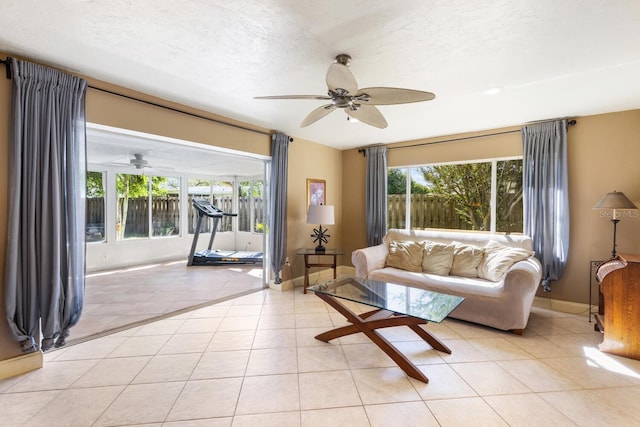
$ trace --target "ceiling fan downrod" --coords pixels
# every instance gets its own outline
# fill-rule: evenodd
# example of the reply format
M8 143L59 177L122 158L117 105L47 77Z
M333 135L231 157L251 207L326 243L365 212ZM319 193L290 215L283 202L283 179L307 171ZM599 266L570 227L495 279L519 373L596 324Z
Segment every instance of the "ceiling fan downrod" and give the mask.
M351 60L351 56L347 54L340 54L335 57L335 62L343 65L348 67L350 64Z

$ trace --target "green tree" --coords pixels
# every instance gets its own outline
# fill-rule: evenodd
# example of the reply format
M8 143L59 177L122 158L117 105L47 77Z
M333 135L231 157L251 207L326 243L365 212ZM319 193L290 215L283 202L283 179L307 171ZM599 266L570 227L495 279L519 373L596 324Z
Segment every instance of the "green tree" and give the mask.
M124 239L128 213L129 200L133 198L149 198L149 180L147 176L143 175L121 174L116 174L117 204L117 236L118 240ZM166 187L167 178L159 176L151 176L152 190L153 197L162 197L167 195L168 191Z
M474 230L488 230L490 225L490 199L491 177L491 163L469 163L467 164L431 166L420 168L425 180L431 184L430 193L452 204L455 211Z
M510 223L509 220L512 216L513 212L518 206L522 207L523 189L523 178L522 180L523 171L522 160L511 160L507 161L501 161L497 162L497 207L496 211L497 215L497 229L505 232L516 231L523 232L523 224L521 219L515 223Z
M489 230L491 219L491 162L450 165L431 166L421 168L421 172L427 182L431 184L428 192L452 204L457 214L474 230ZM508 219L514 209L522 201L522 160L517 160L497 162L497 192L496 221L498 230L511 231L518 224L507 224Z
M103 174L102 172L88 171L86 175L86 198L100 198L104 197Z
M389 169L388 173L387 182L387 194L406 194L406 173L403 172L404 169L399 169Z
M387 179L387 194L406 194L406 169L395 168L393 169L389 169ZM411 182L411 194L428 194L428 188L422 184L413 180Z

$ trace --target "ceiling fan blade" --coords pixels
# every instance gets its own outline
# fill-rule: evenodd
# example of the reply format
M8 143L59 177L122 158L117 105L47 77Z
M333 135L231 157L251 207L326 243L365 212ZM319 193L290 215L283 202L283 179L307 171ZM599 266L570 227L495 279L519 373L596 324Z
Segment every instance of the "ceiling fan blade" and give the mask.
M411 103L433 100L435 98L435 94L423 91L399 88L387 87L372 87L359 90L356 96L359 96L364 94L369 95L370 99L367 101L363 100L359 101L370 105L385 105Z
M306 99L325 100L329 100L332 98L331 97L324 95L284 95L280 96L262 96L254 97L254 99Z
M315 109L305 118L301 124L301 127L305 127L310 125L327 115L336 109L336 106L332 104L328 104Z
M345 112L350 116L355 118L362 122L381 129L387 127L387 123L385 119L379 110L375 106L371 105L362 105L356 110L352 110L348 108L345 108Z
M358 89L357 83L353 75L347 66L339 63L332 63L327 72L326 81L329 90L334 91L339 88L343 89L352 95L356 93Z

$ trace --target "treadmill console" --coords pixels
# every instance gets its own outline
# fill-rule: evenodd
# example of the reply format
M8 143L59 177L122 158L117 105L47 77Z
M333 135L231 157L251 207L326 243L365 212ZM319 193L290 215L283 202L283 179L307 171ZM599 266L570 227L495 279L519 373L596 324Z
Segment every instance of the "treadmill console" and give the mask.
M216 207L212 205L210 201L206 199L194 199L192 202L194 207L196 208L200 216L205 215L209 217L216 218L220 218L225 215L221 210Z

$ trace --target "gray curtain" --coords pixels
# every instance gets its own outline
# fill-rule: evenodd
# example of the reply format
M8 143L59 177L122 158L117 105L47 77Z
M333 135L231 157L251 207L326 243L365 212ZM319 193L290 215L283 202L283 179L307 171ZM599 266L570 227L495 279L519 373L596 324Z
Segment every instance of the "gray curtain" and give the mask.
M366 161L366 216L367 240L368 246L372 246L380 244L386 232L387 220L387 147L370 147L365 149Z
M12 74L12 97L10 130L8 238L5 263L5 299L8 323L14 339L20 342L24 353L37 350L36 338L41 334L43 351L52 347L64 345L70 328L78 322L83 306L85 266L85 245L84 224L85 220L86 138L85 109L86 81L43 66L13 59L11 64Z
M270 204L270 210L269 251L270 261L274 276L274 283L279 284L283 282L280 273L285 263L286 259L287 221L287 210L288 153L288 147L291 140L289 136L281 133L277 133L272 136L272 151L270 185L270 192L269 196Z
M523 150L523 187L524 233L532 237L535 252L543 267L542 285L545 292L549 292L551 283L561 277L566 265L569 248L569 214L567 160L567 120L549 122L529 125L522 128Z

